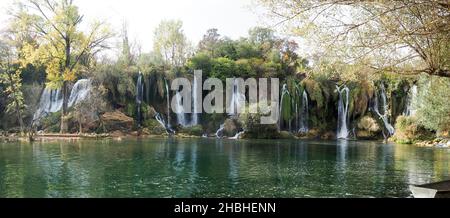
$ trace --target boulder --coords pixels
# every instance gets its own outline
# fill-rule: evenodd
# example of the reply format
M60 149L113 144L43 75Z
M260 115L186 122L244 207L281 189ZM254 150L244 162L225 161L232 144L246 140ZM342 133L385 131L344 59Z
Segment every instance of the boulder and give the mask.
M231 137L235 136L236 134L242 130L242 126L239 122L238 120L234 119L226 119L224 123L224 136Z
M378 137L381 133L381 129L377 121L373 118L369 116L364 116L359 120L357 124L356 137L360 139L373 139Z
M130 117L121 112L116 110L116 111L112 112L108 112L104 113L101 117L103 124L107 131L114 131L116 130L129 131L133 128L134 122L133 118Z

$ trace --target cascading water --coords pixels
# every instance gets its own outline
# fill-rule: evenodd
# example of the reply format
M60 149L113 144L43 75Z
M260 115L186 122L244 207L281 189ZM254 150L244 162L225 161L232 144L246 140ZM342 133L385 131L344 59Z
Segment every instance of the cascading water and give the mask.
M71 94L69 98L69 107L74 105L77 103L75 102L80 102L80 101L88 98L91 90L91 81L88 79L80 79L82 80L78 80L75 84L72 89Z
M163 128L164 126L164 128L168 134L172 134L175 132L170 128L169 128L165 122L163 117L160 115L162 114L156 113L155 118L159 123Z
M188 125L188 121L186 119L185 112L183 106L182 98L181 93L177 91L176 96L175 94L176 102L176 111L179 113L176 113L178 124L179 124L184 127L185 127Z
M63 98L62 93L60 89L54 90L47 87L44 90L41 96L38 108L33 116L33 121L37 121L44 117L50 113L54 113L60 111L62 107L63 102ZM70 94L68 103L68 107L71 107L88 98L92 87L90 79L81 79L75 83L72 89Z
M377 115L382 120L386 130L388 131L389 136L392 136L395 132L395 130L393 126L389 123L388 118L388 111L387 98L385 89L384 84L381 84L380 89L380 93L375 93L375 97L373 106L373 110ZM383 112L383 115L380 111L380 107Z
M170 94L169 89L168 82L165 78L164 82L165 81L166 96L167 104L167 127L170 128Z
M413 116L416 114L416 110L414 105L416 100L417 100L418 89L417 85L413 85L410 90L408 94L407 102L405 110L403 114L405 116Z
M215 134L217 138L222 138L223 137L224 125L223 123L221 126L220 124L220 128L216 131L216 134Z
M336 85L337 91L339 93L338 112L338 121L337 138L340 139L347 139L349 134L348 126L349 120L349 116L348 112L349 106L349 95L350 89L346 86L345 85L342 89Z
M143 95L144 89L143 85L142 78L143 77L141 72L139 72L138 81L137 79L136 88L136 95L137 113L137 118L138 126L142 125L141 124L141 107L143 99Z
M229 139L235 139L236 140L241 138L241 137L245 132L245 130L244 130L240 132L239 132L234 136Z
M193 85L192 95L193 97L193 110L192 115L191 126L198 125L199 123L199 114L195 112L200 111L197 104L198 104L198 99L199 101L197 94L198 84L197 79L199 78L194 78Z
M229 114L230 115L235 115L238 113L238 109L244 106L244 105L241 104L245 101L245 96L241 90L237 79L234 79L233 86L232 94L230 104L231 110Z
M300 113L299 132L304 133L308 132L309 130L308 119L309 121L309 109L308 96L306 90L303 91L302 99L302 103Z

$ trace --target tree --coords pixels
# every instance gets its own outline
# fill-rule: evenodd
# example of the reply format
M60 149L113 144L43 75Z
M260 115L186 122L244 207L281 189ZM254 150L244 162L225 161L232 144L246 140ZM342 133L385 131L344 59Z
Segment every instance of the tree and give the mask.
M237 43L229 38L225 37L218 43L216 50L216 56L219 57L225 57L233 60L237 60L238 58L236 47L236 45Z
M212 58L214 58L217 52L216 52L218 44L221 42L220 38L220 34L218 33L218 29L215 28L207 30L207 32L203 37L203 38L199 43L198 48L200 52L204 52L208 54Z
M165 65L169 65L173 67L180 67L184 65L188 57L189 51L189 45L182 29L183 21L175 20L163 20L159 25L154 32L154 51L163 57Z
M253 43L254 44L261 45L265 43L268 43L272 45L276 40L276 38L274 34L274 30L273 30L269 28L259 27L255 27L249 30L249 41Z
M421 76L418 84L420 88L420 92L418 94L417 99L413 102L414 108L417 108L417 117L420 124L430 130L436 131L442 134L450 131L450 107L447 105L450 100L450 78L439 77L433 76Z
M6 108L6 113L15 113L17 117L17 121L19 122L20 130L23 135L24 132L23 114L25 107L23 95L21 89L22 85L21 74L20 66L16 58L15 49L11 46L12 45L3 39L0 43L0 84L3 84L5 87L5 92L8 102Z
M68 106L69 90L69 83L74 81L79 73L88 66L93 56L102 50L108 47L106 41L113 36L104 23L96 22L91 26L90 31L86 34L80 30L80 26L83 20L83 16L79 14L78 7L74 5L73 0L28 0L28 4L24 5L28 9L30 14L20 18L25 19L31 16L35 17L32 24L33 30L39 34L38 40L38 45L25 45L23 48L26 60L31 63L39 63L46 66L48 86L55 88L61 88L63 97L63 103L61 117L61 133L67 132L68 128L66 120Z
M278 21L276 25L284 24L290 27L294 34L301 36L317 45L323 45L317 50L324 55L328 55L330 59L338 59L351 63L361 59L370 60L370 66L377 71L391 71L399 73L416 74L423 72L433 75L450 77L450 62L449 57L450 45L449 41L450 37L450 2L443 0L408 0L390 1L326 0L322 1L310 0L291 1L287 0L259 0L263 5L269 8L273 17Z

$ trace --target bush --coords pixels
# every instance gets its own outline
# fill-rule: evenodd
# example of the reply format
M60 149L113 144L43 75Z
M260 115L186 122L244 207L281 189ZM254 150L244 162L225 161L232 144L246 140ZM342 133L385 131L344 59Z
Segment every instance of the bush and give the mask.
M40 124L41 128L38 129L46 130L44 131L55 133L60 131L60 124L61 116L61 112L54 112L56 113L51 113L47 116L43 118L40 120Z
M204 132L203 129L204 128L200 125L194 125L196 126L186 127L181 129L180 132L181 133L182 133L193 136L202 136Z
M152 134L158 135L162 135L166 133L166 131L165 127L162 126L157 120L153 119L148 119L143 122L143 126L148 129L149 133Z
M393 137L393 140L398 143L407 144L412 144L422 140L428 140L433 138L433 134L425 129L425 127L421 125L416 117L412 117L400 116L397 118L396 125L396 132Z
M441 132L445 132L450 130L450 108L449 104L450 100L450 78L446 78L429 76L423 76L419 82L419 86L418 95L416 102L413 102L415 108L417 108L417 112L418 122L426 128L433 131Z
M280 133L279 133L277 124L261 124L261 117L265 115L258 109L259 113L248 113L248 110L240 115L239 120L243 125L243 127L245 130L245 138L262 139L276 139L280 138ZM252 107L257 107L257 104L256 104L249 106Z

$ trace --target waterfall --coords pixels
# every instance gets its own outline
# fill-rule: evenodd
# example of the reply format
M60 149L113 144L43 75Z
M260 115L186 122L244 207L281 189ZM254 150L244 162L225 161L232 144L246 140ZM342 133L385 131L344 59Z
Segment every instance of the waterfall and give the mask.
M40 98L38 109L36 111L33 116L33 121L37 121L46 116L50 113L54 113L60 111L62 108L63 102L63 98L62 93L60 89L54 90L48 87L46 87L43 92ZM68 106L69 108L88 98L92 87L90 79L81 79L75 83L71 91L68 102Z
M137 118L138 126L142 125L141 124L141 107L143 99L143 93L144 89L143 85L142 78L143 77L141 72L139 72L138 81L137 79L136 88L136 95L137 113Z
M225 124L221 124L220 127L216 132L216 137L218 138L222 138L223 137L224 125Z
M287 87L287 84L284 84L282 88L281 100L280 104L280 108L279 112L280 110L278 121L278 129L281 130L282 118L283 110L284 96L286 95L290 95L289 91Z
M185 112L183 107L183 103L181 93L177 91L176 96L175 94L176 102L176 111L178 111L178 113L176 113L178 124L179 124L184 127L185 127L189 124L188 123L186 119Z
M418 93L418 89L417 85L413 85L410 90L408 94L406 107L404 112L403 115L406 116L414 116L416 113L415 105L413 104L416 104L417 95Z
M240 139L240 137L245 133L245 129L244 131L238 132L235 136L230 138L231 139L236 139L234 140Z
M380 90L380 94L376 93L375 94L375 98L373 106L373 110L377 115L382 120L386 130L388 131L389 136L392 136L395 132L395 130L393 126L389 123L388 118L388 109L387 98L385 89L384 84L381 84ZM380 112L380 107L381 109L383 113Z
M198 84L197 79L198 78L194 77L193 86L192 94L193 98L193 110L192 115L191 126L198 125L199 123L199 117L197 111L200 111L200 107L199 109L197 105L198 103L198 99L199 101L197 94Z
M342 89L336 85L337 91L339 93L338 112L338 123L337 138L340 139L347 139L349 134L348 126L349 120L349 116L348 112L349 106L349 95L350 89L346 86L345 85Z
M78 80L73 87L69 98L69 104L68 102L69 107L70 107L76 104L76 103L88 98L91 90L91 81L88 79L80 79L82 80Z
M300 113L300 119L299 128L299 132L304 133L308 132L309 131L309 127L308 123L309 119L309 109L308 96L306 90L303 91L302 99L302 103Z
M233 87L231 99L230 104L231 110L229 114L230 115L235 115L238 113L238 109L239 109L245 105L243 105L241 104L245 102L245 95L243 94L244 92L240 90L240 85L239 87L238 79L235 78L233 83Z
M167 107L167 127L171 128L170 127L170 94L169 89L168 82L165 78L165 87L166 91Z
M155 118L166 131L169 134L174 134L175 132L169 127L168 126L165 122L163 117L160 115L162 114L156 113Z

